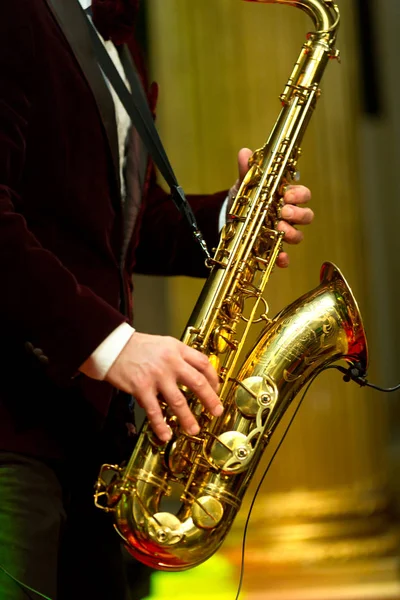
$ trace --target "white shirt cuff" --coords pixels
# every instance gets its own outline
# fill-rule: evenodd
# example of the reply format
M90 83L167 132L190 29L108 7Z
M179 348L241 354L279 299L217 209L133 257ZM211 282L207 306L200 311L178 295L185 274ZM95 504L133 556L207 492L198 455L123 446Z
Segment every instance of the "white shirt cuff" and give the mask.
M135 331L136 330L127 323L122 323L99 345L85 362L80 369L84 374L94 379L103 380L111 367Z
M218 231L221 231L226 222L226 213L228 202L229 196L227 196L222 205L220 210L218 223L218 227L219 227Z

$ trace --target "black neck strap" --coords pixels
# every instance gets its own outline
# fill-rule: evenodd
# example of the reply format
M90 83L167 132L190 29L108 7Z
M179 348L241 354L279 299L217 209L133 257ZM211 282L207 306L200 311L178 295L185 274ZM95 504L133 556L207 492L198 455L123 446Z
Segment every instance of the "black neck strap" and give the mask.
M176 206L188 223L196 240L197 240L208 260L211 258L204 238L198 227L195 217L182 188L179 184L166 154L158 133L139 77L135 68L132 69L132 81L131 92L129 91L100 39L91 19L87 19L90 34L100 67L114 89L142 140L158 168L171 190L171 196ZM91 7L84 11L91 16Z

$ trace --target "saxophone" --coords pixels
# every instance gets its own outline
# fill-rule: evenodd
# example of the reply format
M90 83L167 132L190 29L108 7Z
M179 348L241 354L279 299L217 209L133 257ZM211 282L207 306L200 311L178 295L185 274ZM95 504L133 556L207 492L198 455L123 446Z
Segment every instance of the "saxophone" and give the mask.
M193 567L208 559L222 544L240 507L242 499L266 446L281 418L300 389L316 374L331 362L342 359L365 370L367 365L367 345L359 309L351 291L337 267L330 263L323 263L319 286L300 298L272 319L268 317L268 304L262 295L282 246L282 233L277 229L285 186L295 177L301 141L320 94L319 84L328 60L340 56L334 46L340 18L339 11L333 0L249 0L294 6L303 10L314 20L315 30L309 34L281 97L282 109L268 142L253 154L249 162L249 170L237 194L214 256L210 261L211 270L182 338L183 342L207 355L218 373L221 381L220 396L225 409L222 417L212 417L193 394L185 390L188 403L201 428L199 435L191 436L181 431L176 418L161 400L164 416L174 435L168 443L160 442L145 421L132 456L126 466L103 465L95 487L95 505L113 514L115 528L132 555L147 565L160 570L179 571ZM265 327L254 347L239 367L239 358L251 327L263 320ZM175 512L168 511L167 497L179 491L179 506Z

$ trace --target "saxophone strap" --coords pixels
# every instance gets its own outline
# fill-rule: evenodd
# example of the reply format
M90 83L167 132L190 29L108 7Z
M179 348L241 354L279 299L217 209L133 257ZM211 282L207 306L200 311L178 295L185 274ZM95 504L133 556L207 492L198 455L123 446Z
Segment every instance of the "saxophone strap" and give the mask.
M86 19L89 26L89 31L98 62L104 74L114 89L153 160L170 188L172 200L188 224L196 240L200 244L201 248L207 259L211 259L205 240L198 226L193 212L185 196L184 190L179 184L155 126L153 116L149 107L143 87L136 69L132 62L131 82L131 92L125 84L102 42L90 17ZM92 18L92 11L90 6L84 12Z

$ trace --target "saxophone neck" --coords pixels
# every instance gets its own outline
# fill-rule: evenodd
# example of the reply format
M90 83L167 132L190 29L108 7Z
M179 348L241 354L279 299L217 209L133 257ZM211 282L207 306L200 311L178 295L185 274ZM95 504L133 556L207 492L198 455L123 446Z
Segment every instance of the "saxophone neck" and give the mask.
M312 19L315 26L315 31L311 34L323 35L328 37L333 46L340 21L340 13L337 4L332 0L244 0L250 2L254 2L286 5L296 7L307 13Z

